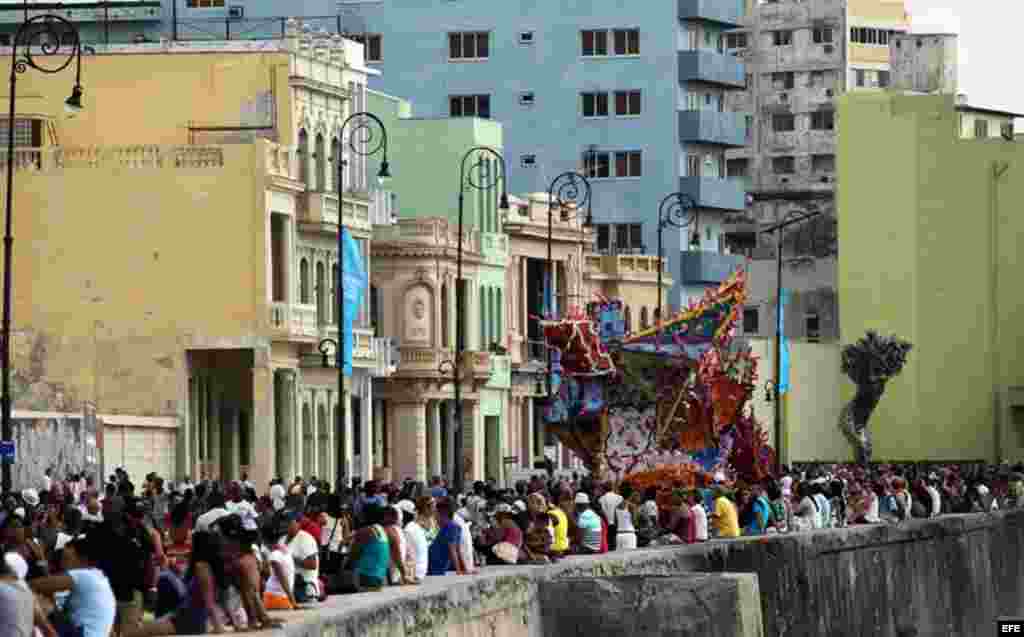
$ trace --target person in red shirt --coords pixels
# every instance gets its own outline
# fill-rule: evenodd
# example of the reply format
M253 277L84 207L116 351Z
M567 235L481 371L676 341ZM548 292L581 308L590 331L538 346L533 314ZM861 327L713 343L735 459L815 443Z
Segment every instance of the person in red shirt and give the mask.
M312 504L307 507L306 512L299 525L301 530L305 531L312 536L319 546L322 539L322 527L320 511L317 506Z

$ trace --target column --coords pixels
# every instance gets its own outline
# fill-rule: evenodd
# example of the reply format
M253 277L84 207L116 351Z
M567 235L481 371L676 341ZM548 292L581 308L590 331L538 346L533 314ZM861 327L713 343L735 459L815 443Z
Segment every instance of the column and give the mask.
M527 432L525 449L524 468L532 471L535 461L534 457L535 441L536 437L534 401L533 396L528 396L524 398L525 408L525 415Z
M334 414L337 403L337 390L328 390L326 394L326 405L327 417L326 422L328 451L326 455L327 459L327 467L320 470L325 473L325 478L333 485L337 486L337 471L336 466L337 460L337 435L339 434L337 424L337 419Z
M210 446L208 456L211 467L210 474L211 479L220 479L222 469L220 465L221 455L221 434L222 426L220 410L221 410L222 390L219 383L211 377L210 408L210 413L208 421L208 427L210 434Z
M427 401L397 403L394 407L396 439L402 442L394 447L395 464L392 479L398 484L407 477L417 481L427 481L426 446L426 419Z
M429 478L441 475L441 434L440 415L441 401L428 401L427 410L427 421L428 433L427 438L429 445L428 451L429 467Z
M259 493L263 493L270 481L280 469L276 467L276 448L277 442L275 420L274 385L274 374L272 368L256 365L252 370L252 415L250 423L251 457L250 478L256 486Z
M351 391L347 388L343 395L345 409L344 430L344 436L343 440L344 444L344 454L342 466L344 470L345 479L350 482L353 472L353 440L352 433L353 429Z
M462 436L463 444L462 449L463 457L458 459L458 465L463 472L467 483L484 479L484 450L483 419L479 401L471 400L464 400L462 411Z
M200 478L209 478L207 466L209 455L209 431L208 427L209 409L209 386L207 377L204 375L200 377L200 400L199 404L200 442Z
M372 478L373 459L372 420L374 416L373 401L373 378L366 372L363 379L363 390L360 404L361 408L360 427L360 463L359 472L364 482Z
M228 436L228 442L226 450L225 476L231 479L240 479L240 437L241 439L239 409L237 406L233 406L230 411L230 417L225 430Z
M186 468L185 474L190 475L196 478L199 459L198 434L198 381L197 377L193 376L188 379L188 444L186 449L187 457Z
M383 427L385 403L383 400L377 400L373 412L373 469L384 466L386 460L383 456L384 447L383 440ZM371 477L374 475L371 471Z
M446 462L443 463L446 469L446 478L451 485L455 477L455 447L456 435L458 435L454 417L454 401L450 400L445 400L442 407L445 411L446 442L444 451Z

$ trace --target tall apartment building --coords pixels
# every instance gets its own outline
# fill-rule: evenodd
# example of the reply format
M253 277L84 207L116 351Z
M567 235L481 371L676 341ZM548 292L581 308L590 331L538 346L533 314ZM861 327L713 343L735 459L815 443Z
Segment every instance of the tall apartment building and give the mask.
M693 196L701 212L696 232L666 232L663 246L670 272L678 283L669 301L677 305L723 279L741 259L721 252L722 213L744 209L744 192L738 183L725 180L725 149L744 145L744 117L726 109L726 94L744 87L743 63L724 51L723 32L740 24L742 0L688 0L637 4L611 0L582 3L566 0L556 2L454 3L443 0L420 0L413 2L338 2L345 24L367 43L368 61L382 72L372 85L388 92L413 96L419 112L427 116L486 117L500 120L504 126L510 192L548 191L551 180L567 170L584 171L592 183L597 251L609 253L656 253L658 204L665 195L679 190Z
M746 64L746 90L728 93L726 109L747 113L747 147L726 150L726 176L745 185L751 204L744 214L729 218L726 241L734 251L758 258L774 258L775 238L758 232L793 211L812 206L826 213L805 228L788 232L783 243L784 254L826 259L818 264L803 263L798 279L814 285L813 289L795 290L788 323L796 330L792 337L835 338L838 332L834 275L836 162L835 151L840 125L835 114L836 98L846 91L881 90L891 85L890 39L909 30L909 17L901 0L749 0L743 27L725 34L725 49ZM751 289L751 315L760 312L761 320L750 316L746 322L754 333L771 334L774 323L764 318L775 313L775 274L754 278L765 284ZM753 264L755 271L762 265L774 269L774 264ZM818 267L821 273L806 271Z
M447 0L363 1L306 0L286 4L269 0L126 0L115 7L97 1L64 6L59 10L82 29L83 39L99 51L106 42L149 40L155 48L159 39L253 39L282 37L286 13L299 17L314 31L340 32L365 44L368 63L382 72L370 88L412 97L421 116L487 117L503 122L510 192L542 192L558 174L571 170L585 171L591 178L598 250L607 254L656 253L658 206L664 195L679 191L692 195L700 208L698 228L665 233L664 252L675 287L666 302L676 306L723 280L743 259L723 252L722 225L724 213L743 211L746 197L740 182L726 179L725 150L745 145L745 117L730 110L728 95L745 87L744 61L726 52L724 32L741 25L744 0L657 0L630 4L621 0L479 3L458 3ZM24 4L0 0L0 46L24 17Z

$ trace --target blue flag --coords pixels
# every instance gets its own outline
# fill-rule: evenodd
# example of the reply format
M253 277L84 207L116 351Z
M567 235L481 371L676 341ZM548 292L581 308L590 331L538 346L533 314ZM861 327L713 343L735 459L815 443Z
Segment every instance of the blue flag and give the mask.
M343 256L342 260L343 270L342 284L343 296L342 302L343 314L340 327L343 331L344 337L344 347L338 350L338 365L343 367L345 375L352 375L353 331L353 324L359 312L368 280L358 242L352 237L347 228L342 229Z
M789 379L790 365L790 355L788 343L785 330L785 307L788 302L789 293L787 289L782 289L780 294L779 305L777 315L778 324L777 328L780 335L780 374L778 390L779 396L787 393L790 387Z

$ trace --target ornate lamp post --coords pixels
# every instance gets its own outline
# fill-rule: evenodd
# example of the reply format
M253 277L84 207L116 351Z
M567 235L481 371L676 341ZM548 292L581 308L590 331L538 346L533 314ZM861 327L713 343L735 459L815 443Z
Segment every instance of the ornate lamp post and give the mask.
M338 392L336 462L336 489L342 489L347 467L343 464L345 457L345 429L346 415L344 353L347 335L344 317L344 292L345 288L344 259L344 195L343 172L347 162L338 157L336 184L338 200L338 235L337 239L338 261L336 312L338 324L338 340L327 338L321 340L318 347L324 361L324 365L328 367L328 357L331 349L335 350L338 373ZM389 169L387 132L382 120L368 111L351 114L343 123L340 130L340 138L354 155L366 157L382 152L382 162L377 176L381 185L392 176ZM344 137L348 130L348 138Z
M545 298L543 305L547 306L549 298L554 305L554 266L552 253L553 237L553 215L556 207L560 209L562 221L568 221L578 217L585 206L586 214L583 221L583 227L587 228L593 226L591 185L586 177L574 171L567 171L555 177L549 185L548 196L548 222L546 280L544 287ZM550 400L552 393L553 370L551 348L546 348L547 364L546 391ZM571 213L567 210L570 205L576 210ZM545 307L546 311L554 310L554 307Z
M483 191L495 188L500 180L502 185L498 208L506 212L509 208L506 183L506 164L503 156L495 149L483 146L470 148L461 160L458 202L458 240L456 262L455 307L456 321L455 352L452 360L441 361L437 371L443 376L451 375L454 383L454 416L451 431L454 437L453 486L455 493L462 493L464 486L464 470L462 466L462 414L461 393L462 379L461 366L463 354L464 336L463 296L458 289L462 280L463 232L465 191L467 186L475 190ZM499 163L501 171L493 172L488 169L488 162L493 160ZM447 330L447 324L442 328Z
M657 328L656 341L656 349L660 347L661 341L661 329L663 321L663 312L662 301L663 295L662 284L663 232L666 227L685 229L692 225L694 229L689 246L696 248L700 246L699 229L699 213L696 208L696 203L692 197L679 192L675 192L666 196L660 203L657 229L658 271L657 276L658 296L655 320Z
M2 415L2 439L10 442L13 438L11 415L12 401L10 388L11 362L10 341L11 334L12 256L13 239L12 232L16 97L17 77L31 68L47 74L55 74L64 70L74 61L76 65L75 84L65 106L70 114L82 110L81 61L81 43L78 31L72 23L56 15L45 15L28 18L26 8L26 20L19 28L12 41L11 68L9 82L9 112L7 150L6 213L4 245L3 313L2 324L2 394L0 400ZM10 493L12 486L12 463L2 462L2 486L4 493Z

